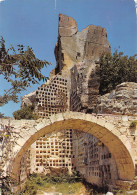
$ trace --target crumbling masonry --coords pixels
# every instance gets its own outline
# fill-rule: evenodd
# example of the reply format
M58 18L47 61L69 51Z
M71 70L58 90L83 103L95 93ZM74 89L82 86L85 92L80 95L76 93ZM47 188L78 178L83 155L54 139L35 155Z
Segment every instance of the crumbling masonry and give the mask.
M96 69L99 65L99 56L104 52L110 52L110 45L107 38L107 34L105 29L97 26L91 25L79 32L77 28L77 25L74 19L65 15L59 14L59 31L58 40L55 49L55 55L57 63L56 68L52 71L48 82L39 87L36 91L23 97L22 106L27 106L35 103L35 112L42 118L47 118L52 115L64 112L68 110L87 113L91 113L96 111L101 112L99 105L97 109L97 103L99 98L99 75L96 73ZM117 167L114 159L107 147L96 138L89 134L77 132L76 129L72 130L62 130L63 131L53 134L45 135L36 141L31 147L29 151L29 158L28 165L30 166L29 173L36 172L50 173L51 168L61 169L66 167L70 173L75 169L81 173L87 180L89 182L102 186L104 185L115 186L115 182L118 178ZM23 157L21 163L20 180L24 180L26 176L26 172L23 167L24 163L27 158ZM103 110L107 113L106 109Z

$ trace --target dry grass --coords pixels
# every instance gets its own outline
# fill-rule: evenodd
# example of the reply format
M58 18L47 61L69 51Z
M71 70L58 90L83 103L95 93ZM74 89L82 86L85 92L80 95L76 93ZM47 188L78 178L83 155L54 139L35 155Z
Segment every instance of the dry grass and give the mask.
M62 195L82 195L80 194L85 195L89 195L89 194L86 189L84 185L80 182L77 183L68 184L70 183L51 184L46 186L41 187L43 188L42 189L37 191L37 195L42 195L46 192L48 193L52 192L52 193L54 192L55 193L56 191L57 195L60 193L62 193Z

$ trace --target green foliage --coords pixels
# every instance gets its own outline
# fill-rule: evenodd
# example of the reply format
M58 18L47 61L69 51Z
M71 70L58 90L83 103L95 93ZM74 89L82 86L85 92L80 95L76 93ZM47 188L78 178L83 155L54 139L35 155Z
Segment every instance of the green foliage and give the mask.
M29 107L26 106L24 107L23 107L19 110L15 111L13 114L14 118L18 120L25 119L31 119L35 120L39 118L38 117L34 112L34 106L27 106Z
M29 181L35 181L35 183L39 185L43 185L43 182L56 184L57 183L64 183L68 182L69 183L73 183L77 182L82 181L81 176L80 177L79 173L75 172L72 173L74 174L67 174L69 173L64 174L60 173L60 174L55 176L51 175L37 174L35 173L31 175L29 179L31 180Z
M74 191L74 189L72 189L72 187L70 187L70 184L72 184L80 182L82 180L79 174L75 172L75 173L71 175L67 174L63 175L64 174L61 174L57 176L50 175L38 174L35 173L30 176L26 183L24 190L22 192L18 192L17 195L33 195L37 194L37 190L46 188L48 189L52 189L53 186L56 186L58 190L64 191L68 190L69 191ZM71 189L68 189L68 187L71 188ZM67 185L65 184L69 184L69 186ZM64 188L65 185L65 190Z
M132 121L130 124L130 128L135 128L137 124L137 121Z
M99 70L100 74L100 88L99 90L101 95L102 95L109 92L114 89L119 84L123 82L137 82L137 63L136 54L135 56L127 57L129 56L124 56L122 52L119 52L119 54L117 50L112 54L111 53L103 54L100 58L100 66Z
M45 81L47 80L47 76L46 78L41 72L42 69L48 65L50 65L50 63L45 60L39 60L35 55L32 48L28 46L26 49L23 45L17 45L17 46L16 50L12 45L9 49L6 49L5 44L3 37L2 37L0 41L0 74L1 78L3 77L8 83L9 81L9 88L8 90L4 90L4 94L0 96L0 106L4 105L10 101L18 102L18 95L21 91L26 89L26 88L32 84L35 84L42 80Z
M59 173L61 174L57 176L50 175L38 174L35 173L31 175L27 181L25 186L23 190L21 192L17 192L16 195L29 195L42 194L40 193L41 191L43 195L43 192L60 192L65 195L71 194L74 195L84 194L88 195L103 194L100 192L106 193L108 189L104 188L100 188L91 184L87 182L83 179L82 178L78 172L74 172L72 175Z

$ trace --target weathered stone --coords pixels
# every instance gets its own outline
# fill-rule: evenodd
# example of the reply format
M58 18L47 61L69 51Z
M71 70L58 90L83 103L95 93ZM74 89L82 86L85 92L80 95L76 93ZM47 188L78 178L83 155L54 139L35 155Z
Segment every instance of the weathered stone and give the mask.
M65 15L61 14L59 16L59 31L58 40L57 44L55 48L55 54L57 62L56 73L60 72L63 68L70 68L79 62L83 62L87 63L87 61L91 64L90 60L95 61L93 60L98 60L100 55L104 52L110 52L110 45L107 38L107 34L105 29L99 26L89 25L88 27L84 29L80 32L78 32L77 27L77 25L74 19Z
M36 99L36 91L34 91L30 93L24 96L23 95L21 107L28 106L30 106L35 105Z
M99 102L96 108L95 107L95 112L100 113L104 113L113 114L117 113L118 114L135 115L137 115L137 98L136 100L137 94L137 83L130 82L127 82L117 85L116 89L114 90L110 93L104 95L100 97L99 98Z
M96 104L96 101L99 94L99 90L100 80L99 75L96 74L96 67L98 67L98 59L102 52L110 52L110 45L107 38L107 34L105 29L99 26L90 25L84 29L80 32L78 32L77 25L76 21L72 18L62 14L59 14L59 30L58 41L55 48L55 54L57 65L55 69L51 71L50 78L48 82L37 89L37 93L34 92L28 95L24 96L22 102L22 106L28 105L32 105L33 102L36 103L35 112L41 117L46 117L49 115L44 112L47 112L48 107L51 102L46 100L48 97L43 98L42 93L47 94L52 93L48 90L48 86L49 87L55 88L54 98L57 99L58 93L60 89L58 89L60 77L63 79L67 80L67 89L70 97L70 101L68 100L68 104L71 103L67 107L73 111L92 112L93 108ZM33 101L36 96L37 102ZM54 105L58 102L54 101ZM54 86L55 81L57 85ZM65 111L63 107L62 111ZM42 91L44 87L44 92Z
M123 117L121 116L114 117L113 115L96 115L86 114L78 112L67 112L63 114L59 114L46 120L46 119L35 121L23 120L22 121L12 120L11 123L13 125L14 133L11 130L11 136L8 138L14 140L11 146L9 141L6 147L8 146L12 149L7 155L5 152L6 159L10 159L11 165L14 164L13 171L17 177L19 167L19 163L22 157L27 150L33 142L35 142L38 138L42 136L46 133L50 133L56 130L69 129L73 128L93 135L100 139L100 141L106 145L109 149L112 154L113 154L117 164L119 172L119 178L126 180L132 180L134 176L134 170L133 161L135 164L135 157L137 156L132 154L135 152L136 146L136 140L129 139L133 135L128 135L124 132L125 128L129 129L130 121L134 121L134 117L127 116L128 120L122 122L121 118ZM0 120L0 125L7 124L8 120ZM17 131L21 133L17 136L19 137L15 136ZM119 122L123 124L123 127L122 128L121 124L119 128ZM132 147L132 143L134 143L135 147ZM20 141L23 139L24 137L24 141ZM38 126L38 121L40 122ZM36 125L37 127L37 132L36 129ZM58 121L56 120L58 117ZM19 128L19 124L21 124L20 126ZM120 135L119 130L121 133ZM14 163L13 161L14 158Z
M97 62L100 56L103 52L110 52L110 45L107 38L107 34L105 29L99 26L90 25L84 29L80 32L78 32L76 23L74 19L65 15L59 14L59 30L58 41L55 48L55 55L57 63L55 70L55 74L60 73L64 74L64 72L69 72L70 69L72 69L71 73L71 77L76 77L72 81L77 80L75 87L74 86L75 91L72 89L70 93L76 93L77 98L80 103L75 103L79 105L72 106L72 110L78 110L79 108L85 112L90 109L92 110L93 107L96 103L96 98L98 97L99 89L99 76L97 75L95 70L98 62ZM73 83L71 83L71 88L73 88ZM72 74L72 70L75 73ZM75 65L75 71L74 69Z
M78 29L77 31L77 25L75 20L71 17L66 17L66 15L60 14L59 15L59 36L65 37L69 36L69 37L77 33Z

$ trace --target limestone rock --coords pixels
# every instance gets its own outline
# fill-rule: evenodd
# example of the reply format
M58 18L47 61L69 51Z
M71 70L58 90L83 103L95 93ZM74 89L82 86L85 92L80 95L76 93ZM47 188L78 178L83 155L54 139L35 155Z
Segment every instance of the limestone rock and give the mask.
M60 14L59 17L59 30L58 41L55 48L55 55L57 63L56 72L56 73L60 72L63 68L67 68L69 69L73 66L79 62L83 62L87 63L87 61L91 61L98 60L100 55L104 52L110 52L110 45L107 38L107 33L105 29L106 28L99 27L101 26L90 25L84 29L80 32L78 32L76 21L72 18L62 14Z
M72 69L71 73L74 77L73 82L76 78L76 85L72 84L72 88L74 85L74 89L71 90L71 94L77 94L77 101L80 101L80 103L76 102L72 105L73 109L71 110L75 111L74 106L78 112L79 109L76 105L81 104L80 109L87 113L87 109L92 109L96 102L99 92L99 77L96 73L96 66L98 66L97 62L100 56L104 52L110 52L110 45L107 38L107 33L105 29L99 26L90 25L84 29L80 32L77 29L77 25L74 19L65 15L61 14L59 16L59 30L58 41L55 47L55 55L57 64L55 70L55 74L59 73L63 74L67 71L69 76L69 70Z
M137 115L137 83L129 82L125 82L118 85L117 86L115 90L114 90L110 93L104 95L99 98L99 103L95 109L97 113L101 113L116 114L136 115Z
M67 89L69 94L70 99L71 111L91 112L96 104L96 101L99 95L100 77L96 74L96 69L99 65L98 60L102 52L110 52L110 45L107 38L107 33L105 29L99 26L90 25L84 29L80 32L78 30L76 21L71 17L65 16L67 15L60 14L59 17L58 41L55 47L55 55L57 64L55 69L51 71L50 78L49 80L54 80L54 77L63 77L61 78L67 81L69 88ZM29 95L24 97L22 105L32 105L31 97L34 101L33 96ZM41 105L41 109L45 109L43 108L45 103ZM45 91L44 93L49 94L47 92ZM43 99L42 102L46 102ZM48 82L45 84L48 85Z
M78 30L77 29L77 24L75 20L71 17L66 17L66 15L60 14L59 17L59 35L63 37L71 36L75 34L75 32L76 34Z
M51 73L50 71L50 78L54 77L55 75L55 69L52 69Z
M35 104L36 100L36 91L35 91L31 92L31 93L24 96L23 95L21 107L27 106L31 106Z
M113 195L113 193L111 192L107 192L106 195Z

